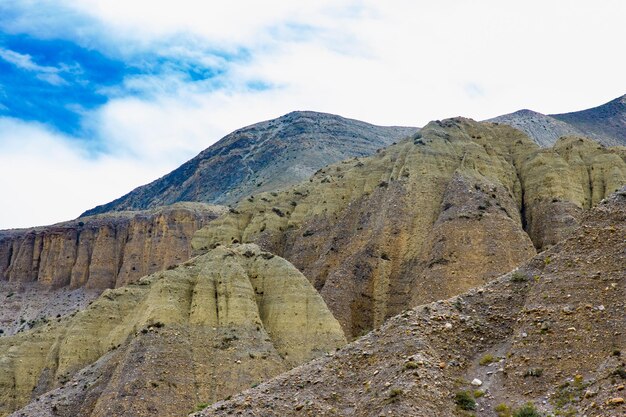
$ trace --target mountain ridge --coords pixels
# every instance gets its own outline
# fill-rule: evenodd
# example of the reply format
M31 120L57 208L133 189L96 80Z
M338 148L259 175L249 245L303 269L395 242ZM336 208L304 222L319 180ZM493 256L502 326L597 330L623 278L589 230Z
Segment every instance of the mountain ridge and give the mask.
M573 135L589 137L606 146L626 146L626 94L599 106L579 111L557 114L543 114L532 110L526 109L488 119L487 121L503 123L522 130L544 148L555 143L560 137Z
M82 216L120 210L136 210L169 204L179 201L195 201L218 204L230 204L254 192L274 190L304 180L316 170L328 164L351 157L369 155L399 139L408 136L419 129L410 127L383 127L335 115L310 111L294 111L278 118L261 122L235 130L170 173L111 202L87 211Z

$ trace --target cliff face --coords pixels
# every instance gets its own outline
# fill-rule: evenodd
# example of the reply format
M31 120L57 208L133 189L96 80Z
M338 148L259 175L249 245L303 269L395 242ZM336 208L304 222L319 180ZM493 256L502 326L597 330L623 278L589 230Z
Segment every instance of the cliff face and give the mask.
M530 401L538 414L520 413L515 415L558 415L611 417L623 414L624 371L626 286L624 239L626 235L626 187L586 214L582 225L565 240L525 263L518 269L484 286L453 298L408 310L390 320L381 327L343 348L333 356L320 359L213 406L194 416L277 416L350 414L356 416L390 415L454 417L475 413L480 416L510 415Z
M348 335L352 337L382 324L384 319L412 305L453 296L502 274L564 237L577 226L581 213L626 182L626 166L623 149L604 148L592 141L579 138L566 138L551 149L541 149L521 132L506 126L460 119L429 123L413 138L391 146L369 158L349 160L321 169L311 179L288 190L254 195L239 204L236 209L196 233L192 243L200 251L220 243L253 242L288 259L306 275L320 292Z
M345 344L344 334L322 299L301 273L285 260L263 251L254 245L236 245L230 248L221 247L170 270L157 273L125 287L107 291L86 309L73 316L51 322L15 336L0 339L0 415L4 415L27 404L41 394L53 390L16 415L107 416L182 415L193 410L200 403L209 403L235 393Z
M324 166L350 157L371 155L378 149L414 133L419 129L410 127L382 127L329 114L306 111L290 113L279 118L255 124L238 130L226 136L194 158L160 179L132 191L121 198L88 211L82 215L88 215L121 210L137 210L170 204L180 201L196 201L220 204L231 204L250 194L283 188L306 179L316 170Z
M0 231L0 280L13 284L35 282L46 288L54 289L63 287L96 289L100 290L120 286L147 274L170 267L188 259L191 253L190 240L194 232L227 210L223 207L187 203L145 212L126 212L108 215L94 216L41 228L26 230L16 230Z

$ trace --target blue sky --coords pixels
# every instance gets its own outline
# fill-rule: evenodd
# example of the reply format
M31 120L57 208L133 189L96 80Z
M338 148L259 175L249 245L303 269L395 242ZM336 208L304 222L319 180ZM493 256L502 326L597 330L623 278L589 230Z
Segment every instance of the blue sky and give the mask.
M626 14L625 2L614 0L596 2L573 0L506 2L493 0L424 2L393 0L383 3L370 0L265 1L235 0L228 2L141 0L15 0L0 3L0 186L6 199L0 207L0 228L33 226L71 219L86 209L113 199L170 171L232 130L293 111L307 109L330 112L379 124L422 125L430 120L459 115L483 119L527 107L545 113L566 112L601 104L626 92L620 51L626 30L621 18Z

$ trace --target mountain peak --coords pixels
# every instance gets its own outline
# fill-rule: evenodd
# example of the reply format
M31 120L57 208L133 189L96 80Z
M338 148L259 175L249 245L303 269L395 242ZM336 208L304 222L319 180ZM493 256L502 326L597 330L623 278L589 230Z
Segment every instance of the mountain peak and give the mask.
M383 127L331 114L312 111L293 111L278 118L254 124L237 130L229 134L174 171L151 183L140 187L114 201L85 212L82 216L114 211L143 209L185 201L210 202L216 204L231 204L250 194L282 188L306 179L317 170L326 165L345 159L373 154L376 150L414 133L419 129L412 127Z

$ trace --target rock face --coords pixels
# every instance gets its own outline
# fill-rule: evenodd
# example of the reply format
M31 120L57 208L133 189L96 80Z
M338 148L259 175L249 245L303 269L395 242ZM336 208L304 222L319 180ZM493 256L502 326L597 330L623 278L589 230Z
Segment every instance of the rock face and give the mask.
M541 149L521 132L508 126L457 118L428 124L414 137L387 148L368 158L347 160L321 169L308 181L281 192L262 193L250 196L229 213L197 232L192 242L197 251L232 242L253 242L291 261L318 289L350 339L381 324L385 319L413 305L450 297L491 280L558 241L577 227L581 213L626 182L626 154L623 148L605 148L592 141L581 138L565 138L550 149Z
M36 283L45 288L56 289L62 287L96 289L100 290L120 286L148 274L188 260L191 254L190 240L194 232L227 210L223 207L200 204L185 203L149 211L116 213L108 215L94 216L41 228L0 231L0 285L27 283Z
M382 127L329 114L306 111L290 113L282 117L243 128L228 135L177 169L158 180L134 190L121 198L88 211L82 215L90 215L112 211L145 209L170 204L181 201L195 201L219 204L231 204L250 194L282 188L306 179L316 170L324 166L350 157L371 155L377 149L415 133L419 129L410 127Z
M217 403L194 416L247 416L336 415L370 416L374 415L461 416L471 413L482 416L508 415L526 405L527 410L537 409L540 414L520 413L515 415L588 415L608 417L624 414L624 405L620 400L626 376L624 372L626 285L624 239L626 235L626 192L626 187L589 212L582 225L565 240L527 262L518 269L482 287L456 297L411 309L391 319L381 327L343 348L333 356L319 359L235 396L230 400Z
M174 269L154 274L122 288L108 290L84 311L14 336L0 339L0 415L5 415L35 400L15 416L112 416L183 415L194 410L198 404L209 403L226 397L345 344L345 338L339 325L315 290L301 273L285 260L261 250L256 245L236 245L232 247L219 247Z
M542 147L551 147L561 136L582 135L581 131L565 122L557 119L551 116L542 114L528 109L525 109L491 119L488 121L506 124L516 128L524 132Z
M488 121L503 123L517 128L525 132L539 144L544 147L551 146L562 136L584 136L589 137L602 144L609 146L621 145L626 147L626 94L603 105L594 108L576 112L561 114L546 115L529 110L523 110L491 119Z

